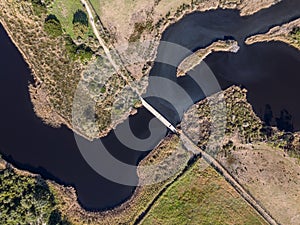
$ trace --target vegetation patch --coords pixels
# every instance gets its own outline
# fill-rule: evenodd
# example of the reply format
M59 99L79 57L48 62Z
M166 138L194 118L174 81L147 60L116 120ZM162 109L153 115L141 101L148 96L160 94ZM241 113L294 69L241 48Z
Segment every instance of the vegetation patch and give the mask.
M210 166L203 170L201 169L204 162L200 159L187 172L168 188L168 190L162 195L149 212L141 224L145 225L156 224L162 224L166 225L170 224L193 224L197 225L206 224L246 224L250 225L257 224L267 224L255 211L251 206L247 204L231 186L213 169Z
M65 39L65 44L68 54L72 60L81 60L82 62L86 62L90 61L94 53L91 48L87 46L84 44L76 45L70 36L67 36Z
M74 34L77 39L79 38L83 38L88 31L88 26L89 26L87 14L83 11L81 10L77 10L74 15L72 23L73 23L73 30Z
M0 224L17 224L21 225L34 224L44 224L55 225L59 224L64 225L70 224L67 220L63 219L60 212L56 209L56 203L54 197L49 188L46 182L38 177L33 177L35 176L17 174L12 168L6 168L0 172Z
M43 1L41 0L31 0L31 2L33 6L34 13L39 16L47 12L46 6L52 1L50 0Z
M86 12L84 7L81 3L80 0L53 0L53 2L48 9L50 13L56 16L60 22L62 26L63 30L66 34L70 35L71 38L75 40L79 37L84 40L86 40L89 36L93 36L94 35L92 30L88 23L88 18L87 20Z
M182 127L183 130L200 148L205 149L209 141L214 139L213 143L218 143L215 147L216 152L221 151L220 146L224 141L226 137L238 132L239 139L244 143L249 143L262 139L262 135L261 131L263 124L259 118L255 114L252 109L252 107L247 101L247 97L246 95L247 91L236 86L233 86L223 91L203 100L190 108L184 116ZM213 129L217 132L212 132ZM224 124L224 119L226 120Z
M151 32L153 28L153 24L152 26L153 21L149 20L144 23L135 23L134 27L134 31L129 38L129 42L135 42L140 40L141 36L143 33L144 32Z
M49 14L45 20L44 29L47 33L49 35L53 37L57 37L62 35L62 29L61 25L59 21L55 15Z
M296 43L299 48L300 48L300 27L296 26L298 27L294 27L292 31L290 33L291 36Z

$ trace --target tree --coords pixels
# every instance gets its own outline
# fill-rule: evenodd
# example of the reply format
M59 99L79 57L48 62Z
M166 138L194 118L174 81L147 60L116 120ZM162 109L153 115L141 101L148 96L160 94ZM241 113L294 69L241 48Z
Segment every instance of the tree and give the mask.
M84 11L80 10L77 10L74 14L73 18L73 22L72 22L73 24L78 23L82 24L86 26L88 26L88 19L87 15Z
M68 54L72 60L75 60L80 59L83 63L84 61L88 61L92 58L93 54L93 51L88 47L86 45L82 44L78 46L75 44L70 36L66 36L65 41L66 44L65 44Z
M87 15L84 11L80 10L78 10L74 13L73 20L73 30L74 34L77 38L80 37L82 38L87 33L88 29L88 19Z
M279 130L283 130L287 132L293 132L292 116L286 109L282 109L280 113L280 117L276 119L277 126Z
M80 23L76 23L74 24L73 25L73 31L76 38L83 38L87 32L88 31L88 27Z
M47 183L41 178L28 175L21 175L16 173L14 169L8 167L0 172L0 224L22 225L35 224L43 224L70 225L70 223L62 217L61 213L58 211L54 196L50 190Z
M273 113L270 105L268 104L266 104L265 109L264 117L264 121L266 125L266 126L270 126L273 118Z
M44 31L45 29L46 33L52 37L57 37L62 35L63 31L62 32L62 27L60 23L60 22L55 15L49 14L45 20L44 27Z

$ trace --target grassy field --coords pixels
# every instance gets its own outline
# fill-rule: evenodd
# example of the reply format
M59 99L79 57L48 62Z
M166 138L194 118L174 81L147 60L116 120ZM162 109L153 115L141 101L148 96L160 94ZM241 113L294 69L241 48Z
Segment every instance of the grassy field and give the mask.
M85 9L81 3L80 0L54 0L54 1L50 8L49 7L49 12L57 17L61 24L64 31L72 37L72 39L76 39L73 29L73 18L74 14L77 10L81 10L85 12L86 12ZM83 39L85 39L89 36L93 36L93 32L90 26L88 31Z
M171 225L180 224L215 224L213 225L222 224L242 224L246 225L267 224L238 194L225 180L210 167L208 167L204 170L200 169L204 162L200 159L195 165L166 191L154 205L141 224L145 225L156 224L173 224Z
M282 149L271 147L264 143L257 143L252 145L242 145L236 150L231 152L231 158L230 162L227 157L220 157L219 160L228 171L236 177L239 181L269 212L280 224L300 224L300 218L299 214L300 210L300 195L300 169L298 159L289 157Z

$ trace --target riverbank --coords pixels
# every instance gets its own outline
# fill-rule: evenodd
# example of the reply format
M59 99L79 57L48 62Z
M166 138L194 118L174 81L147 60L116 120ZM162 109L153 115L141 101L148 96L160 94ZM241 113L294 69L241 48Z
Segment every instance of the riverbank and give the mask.
M265 34L261 34L249 37L246 39L245 43L249 45L261 42L280 41L288 44L300 50L300 42L294 38L292 33L294 28L300 27L300 19L295 20L281 26L277 26L271 29L266 33Z
M68 204L66 204L68 207L64 209L66 213L71 209L67 208L73 206L74 206L74 201L76 206L77 203L76 202L77 200L76 193L74 189L73 188L71 192L70 190L70 196L72 196L68 199L71 199ZM249 135L250 138L253 138L254 135L255 138L256 132L253 132L253 135L252 137L251 134L252 130L248 131L246 128L245 130L243 134ZM86 211L79 212L81 208L78 208L78 213L80 215L86 216ZM243 123L241 124L247 128L249 128L248 124L247 123ZM135 200L137 201L131 204L136 205L136 203L137 202L143 202L139 200L139 201ZM84 221L88 221L88 216L86 217L84 217ZM143 204L141 212L142 211L145 209L145 205L144 206ZM129 215L131 221L132 217L133 218L131 214L130 217ZM168 146L172 148L173 148L173 145ZM66 192L66 197L68 194L68 192ZM99 219L95 218L95 221ZM62 191L59 189L58 189L59 190L58 192ZM151 198L153 197L151 194ZM80 207L79 205L78 203L78 207ZM248 115L247 112L246 115ZM248 118L249 117L245 118L248 119ZM147 197L146 195L145 199ZM137 209L140 210L140 209L141 208ZM122 214L121 218L123 216ZM250 131L250 136L249 134ZM149 193L151 192L150 190ZM126 204L125 202L124 204ZM77 212L76 213L73 214L76 214ZM137 191L138 193L138 190ZM148 202L147 203L148 205ZM62 204L63 206L63 203Z
M48 94L46 92L45 88L41 88L41 84L42 82L40 77L38 76L33 63L31 63L31 59L29 57L22 48L19 47L20 43L19 43L15 40L14 35L8 27L4 20L0 17L0 22L4 28L11 40L14 44L23 57L32 72L33 83L28 86L32 102L34 107L33 108L37 116L40 118L47 124L54 127L60 127L62 123L67 125L67 123L58 113L54 111L49 102L49 99L47 98Z
M146 210L149 205L166 186L173 182L176 178L185 168L191 156L181 145L178 136L174 135L170 135L164 140L144 159L140 163L137 169L141 184L143 179L152 179L153 176L164 176L165 170L159 169L155 171L152 170L147 172L146 166L160 165L159 168L165 168L163 167L174 165L173 170L174 168L177 172L158 183L155 183L151 185L141 186L137 187L130 199L114 209L102 212L91 212L83 209L79 204L77 200L76 191L72 188L65 188L52 182L48 185L53 189L55 194L60 201L59 205L62 212L66 215L69 220L75 224L116 224L120 223L129 224L133 224L142 213ZM180 160L181 164L176 164L177 161Z
M205 11L219 9L235 9L240 10L241 16L251 15L260 10L271 6L281 1L271 0L265 0L261 1L255 0L216 0L192 1L192 2L185 0L176 1L172 2L164 0L156 1L148 1L140 0L131 5L129 2L126 6L119 0L115 0L111 2L99 5L93 1L92 2L98 14L101 15L101 21L113 36L115 46L124 45L129 42L148 40L160 39L160 36L165 29L170 25L176 22L186 15L198 11L203 12Z
M170 171L176 170L176 173L161 182L151 185L137 187L132 197L121 205L111 210L100 212L90 212L83 209L78 203L75 189L71 188L65 188L52 182L49 184L59 201L59 206L64 215L75 224L113 224L117 223L134 224L141 215L145 216L144 213L149 211L153 202L159 201L159 196L163 194L167 189L170 186L190 168L194 163L188 164L189 160L193 157L193 154L189 153L182 144L179 137L175 135L170 135L159 143L159 145L154 149L151 152L145 159L140 162L138 169L138 175L141 183L145 180L154 177L162 177L166 171L166 167ZM228 112L228 115L234 114L230 118L235 118L236 126L242 129L248 129L241 126L251 120L251 127L261 126L257 117L251 118L255 114L250 113L248 119L243 116L245 114L239 110L242 109L251 111L251 106L246 101L246 91L242 90L237 87L232 87L224 92L226 101L231 106L235 107ZM193 126L186 121L195 122L195 118L189 119L185 119L185 125L190 127L191 133L187 133L194 141L198 142L201 147L205 146L209 140L210 118L207 113L209 112L207 100L203 100L190 110L188 112L187 117L194 112L193 108L197 109L196 120L199 121L203 132L194 132ZM161 161L162 163L157 171L153 170L148 170L142 167L160 164ZM231 133L236 129L232 127L228 127ZM245 135L245 140L250 138L241 131L241 135ZM249 134L254 140L256 133ZM202 134L201 138L199 138L198 134ZM226 139L220 142L226 142ZM182 129L186 129L183 125ZM213 102L218 105L218 102Z
M70 102L70 98L66 103L67 99L62 100L76 81L84 67L84 65L78 62L74 62L70 61L64 46L64 41L62 37L54 38L49 37L45 32L43 26L44 15L39 16L34 14L34 10L30 2L18 2L1 0L0 5L2 9L0 13L0 21L11 39L22 55L32 72L33 84L29 85L32 101L33 99L34 109L37 115L48 124L55 127L59 127L62 123L70 127L70 122L67 117L63 108L58 107L58 101L63 101L67 106ZM63 81L58 79L57 74L64 74ZM68 82L68 86L63 83Z
M114 0L108 4L104 3L99 5L93 1L91 1L100 17L102 23L109 32L113 41L113 45L117 48L123 48L132 42L130 51L139 51L139 42L150 45L147 51L147 55L142 57L148 62L154 61L162 34L169 26L179 21L185 16L194 12L202 12L219 9L235 9L239 10L241 16L250 16L262 9L268 8L281 1L271 0L265 0L261 1L253 0L249 1L245 0L235 0L231 1L225 0L220 0L190 1L184 0L173 2L163 0L159 1L150 1L139 0L133 5L126 5L119 7L124 4L118 0ZM127 69L139 79L144 76L148 75L151 65L140 63L133 65L126 65ZM121 54L121 57L127 61L128 54Z
M0 15L0 21L14 44L18 49L31 70L32 74L32 80L29 86L30 95L34 110L37 116L45 123L54 127L58 127L65 125L75 132L89 139L92 139L79 129L73 128L72 113L73 101L77 86L87 68L98 58L104 56L102 49L94 40L94 36L88 36L86 40L75 40L71 39L68 33L63 33L57 37L53 37L44 30L46 18L52 9L53 5L35 5L30 1L13 1L1 0L0 3L1 10ZM104 137L117 125L107 124L110 113L104 113L106 109L110 109L113 100L114 94L108 93L107 99L101 103L97 102L97 110L96 112L100 129L95 137ZM116 76L105 84L108 90L114 88L118 90L118 85L123 81L118 81ZM105 67L102 63L100 66ZM39 11L34 7L38 7Z
M1 21L14 43L20 51L33 72L34 84L29 86L31 97L34 107L35 112L45 123L55 127L59 127L64 124L77 133L91 140L95 135L91 137L82 130L73 127L72 114L73 97L77 87L77 85L88 65L79 61L72 61L66 53L65 42L64 37L51 38L43 31L44 15L35 15L30 2L8 2L5 0L0 0L1 7L4 9L1 16ZM254 1L249 2L245 1L209 1L188 3L182 2L177 2L171 7L169 11L165 10L167 6L163 1L158 3L152 10L153 14L153 18L144 19L152 22L151 29L147 29L143 26L136 26L137 22L134 20L130 23L124 25L124 21L118 25L125 32L133 29L123 29L122 26L129 25L135 29L144 28L138 31L140 37L135 41L151 40L149 55L145 56L146 61L154 60L158 44L162 34L167 27L176 22L189 13L197 11L205 11L220 8L232 8L241 10L241 14L246 15L250 15L259 10L273 5L275 1L267 0L258 4ZM114 90L113 94L108 94L101 103L97 102L96 118L101 118L98 122L100 129L95 137L103 137L116 127L116 123L110 124L111 116L106 109L111 109L111 105L114 100L111 95L116 96L120 87L116 88L123 81L121 80L114 84L106 84L106 89ZM137 65L126 65L126 67L133 77L138 80L144 76L148 76L152 64L141 64ZM106 24L107 17L103 14L100 19L109 30L113 40L115 36L113 29L110 29L112 24ZM124 33L120 40L130 39L130 34ZM114 45L120 44L118 40L115 40ZM133 12L129 12L130 17L134 17ZM33 29L38 32L28 32ZM139 24L144 24L140 20ZM13 28L14 32L10 32ZM89 127L89 123L85 126Z
M161 182L152 185L137 187L132 197L121 205L111 210L100 212L93 212L83 209L78 202L76 190L72 187L66 187L49 180L48 179L47 183L56 200L57 207L64 217L73 224L113 224L118 223L133 224L143 218L148 218L149 213L153 212L164 198L177 186L183 184L182 180L192 168L198 168L194 163L189 160L194 157L182 145L178 136L174 135L170 135L162 141L145 159L140 162L138 169L138 175L141 181L167 175L169 177ZM246 101L246 90L235 87L231 87L225 91L202 101L198 103L189 110L185 116L184 122L181 126L186 133L199 147L204 148L207 144L210 138L216 138L219 147L216 156L221 155L226 162L232 162L232 158L233 151L240 149L241 146L251 146L252 143L259 142L266 136L261 132L262 124L258 117L253 113L251 105ZM219 105L221 100L220 96L224 96L227 109L227 121L225 137L216 133L211 137L210 132L212 121L209 108L213 106L212 104ZM281 133L277 133L274 141L270 140L270 144L275 143L281 140L280 147L284 148L289 145L284 143L284 138L280 138ZM160 163L159 170L155 171L143 168L143 166L156 165ZM232 192L231 187L224 184L224 192ZM176 173L170 176L166 172L167 167L169 172L176 169ZM31 174L25 171L18 170L23 175L31 176ZM189 189L191 186L182 186L182 190ZM197 179L203 180L202 171ZM194 129L198 124L202 130ZM216 117L218 122L219 119L224 120L224 117L220 118ZM191 176L191 183L195 179ZM222 205L222 201L216 203ZM4 166L3 160L0 164ZM218 124L214 122L214 126ZM256 214L251 213L252 216Z
M64 218L68 219L71 224L76 224L80 225L85 224L116 224L120 223L131 224L146 210L148 206L166 186L170 185L186 168L189 160L191 159L192 155L185 150L179 141L178 135L170 135L157 146L140 164L138 169L143 171L138 172L141 179L148 179L148 176L164 176L165 170L162 170L163 167L171 166L170 170L175 169L177 172L158 183L151 185L137 187L132 197L121 205L111 210L100 212L94 212L83 209L78 202L76 190L73 187L60 185L53 181L47 180L45 181L49 187L50 191L54 195L57 208ZM0 166L1 170L8 168L12 169L20 176L37 178L41 180L45 180L40 175L31 173L18 169L10 164L1 159L0 160ZM152 166L155 165L159 165L159 167L155 174L151 171L147 174L142 167L147 166ZM177 165L178 159L182 163Z

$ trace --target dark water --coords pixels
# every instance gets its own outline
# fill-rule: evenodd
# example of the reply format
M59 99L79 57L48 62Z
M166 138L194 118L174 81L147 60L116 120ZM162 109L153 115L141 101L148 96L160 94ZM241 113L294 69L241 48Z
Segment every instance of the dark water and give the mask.
M235 77L242 85L243 82L234 71L238 66L242 70L249 57L252 61L261 54L260 49L267 47L262 51L268 51L272 56L272 45L262 44L251 47L244 46L244 40L248 37L260 33L265 33L271 28L299 17L300 15L300 1L296 0L285 0L267 9L262 10L252 16L240 17L238 10L215 10L204 12L195 12L186 16L175 24L170 26L163 34L162 39L163 43L159 47L156 61L161 62L168 62L168 64L164 63L155 63L151 71L151 76L158 76L167 77L171 80L178 83L188 91L192 97L194 101L198 101L204 97L204 93L199 90L199 86L194 84L193 80L199 79L200 75L204 78L205 74L209 75L209 73L203 64L197 67L195 71L191 71L187 77L176 79L176 73L177 67L183 59L198 49L206 47L216 40L223 40L232 39L236 40L241 48L237 57L231 56L226 56L230 53L211 54L210 60L208 65L214 73L217 68L212 67L212 61L214 62L214 66L219 68L218 71L228 68L233 68L230 71L231 76ZM260 57L265 66L255 71L257 78L252 78L259 80L260 74L258 73L263 73L267 70L272 70L272 57L264 59ZM282 56L282 61L286 62L284 54L293 51L293 56L297 58L296 53L287 46L281 44L279 50L274 57L278 59ZM278 76L283 75L279 72L283 70L296 71L299 65L295 62L292 67L286 68L281 62L281 70L277 72ZM152 93L156 93L161 91L161 87L150 82L148 91ZM168 113L164 113L170 106L161 104L158 109L168 118L173 117ZM190 106L188 102L182 101L177 101L173 107L186 108ZM175 100L180 97L176 90L168 90L168 94L173 96ZM185 50L177 48L165 42L174 44L185 48ZM251 73L252 69L248 66L244 73ZM175 120L179 121L184 113L180 113ZM227 57L228 61L221 63L221 61ZM219 90L212 88L211 93ZM214 75L219 79L218 73ZM233 63L237 66L232 67ZM251 53L247 51L251 49ZM233 83L237 83L232 79ZM150 103L156 104L154 101ZM202 82L203 86L206 83Z
M135 188L114 183L98 175L84 160L79 151L75 141L73 132L65 127L55 129L43 124L40 119L35 116L28 92L28 83L31 78L29 69L18 51L8 37L1 25L0 30L0 64L1 68L0 79L0 98L1 105L0 130L1 134L0 141L0 151L8 161L21 168L33 172L42 174L43 177L55 180L62 184L73 185L76 189L81 204L88 209L104 209L118 204L130 197ZM135 165L146 152L141 152L133 151L123 146L117 139L113 133L102 139L102 141L111 154L122 161ZM149 120L154 117L144 109L140 109L137 115L129 118L131 127L141 137L147 137L149 134L148 126ZM150 150L166 135L161 132L159 139L144 148ZM119 171L121 175L137 177L135 173L128 174L127 171ZM82 138L82 141L88 142ZM162 131L166 130L162 127Z
M299 52L285 44L279 43L257 44L249 47L242 45L243 40L251 34L267 31L269 27L286 22L300 15L300 1L296 0L287 1L260 12L250 17L239 18L238 12L233 10L219 10L202 13L194 13L185 17L177 23L171 26L163 35L163 40L179 44L193 50L209 45L213 40L226 38L230 36L239 41L241 48L239 54L225 53L215 53L208 57L206 61L224 88L233 83L241 84L249 88L249 99L257 112L261 112L267 102L272 105L274 112L286 107L293 115L295 127L300 127L300 121L297 104L298 91ZM99 175L91 169L82 157L75 142L73 132L65 127L54 129L43 124L34 114L30 100L27 87L30 80L30 71L18 51L10 41L2 27L0 27L0 63L1 67L0 82L1 115L0 120L0 152L11 162L20 168L42 174L43 177L55 180L62 184L73 185L77 190L79 201L87 209L104 209L112 207L129 198L134 191L134 187L117 184L107 180ZM167 77L185 88L195 102L204 97L203 91L189 78L199 78L197 71L184 78L176 79L175 75L176 67L187 54L186 52L172 52L172 49L165 49L161 44L158 54L158 58L171 60L175 67L156 63L151 72L151 76L160 76ZM148 152L139 152L131 150L122 145L115 136L113 131L106 137L101 139L105 146L113 156L124 162L135 165ZM140 109L138 114L129 118L132 131L139 137L144 138L149 135L148 123L153 118L145 109ZM183 111L176 116L172 106L153 99L152 104L175 123L179 121ZM162 92L162 95L167 94L176 98L177 90L170 89L162 84L161 87L155 86L150 81L149 93ZM144 146L144 150L151 150L165 135L165 129L161 124L157 124L159 138ZM178 107L183 110L188 108L189 103L179 98L173 107ZM136 173L125 171L119 171L120 176L137 178ZM82 139L87 145L92 144ZM122 129L122 123L117 129Z
M281 111L286 110L292 117L292 122L295 132L300 130L300 79L300 51L285 44L280 42L272 42L268 43L261 43L241 48L237 54L223 53L217 53L208 57L206 61L215 74L223 88L227 87L231 84L242 84L248 91L248 99L257 115L264 119L265 109L266 104L270 105L273 112L273 119L270 125L276 125L276 118L279 118Z

